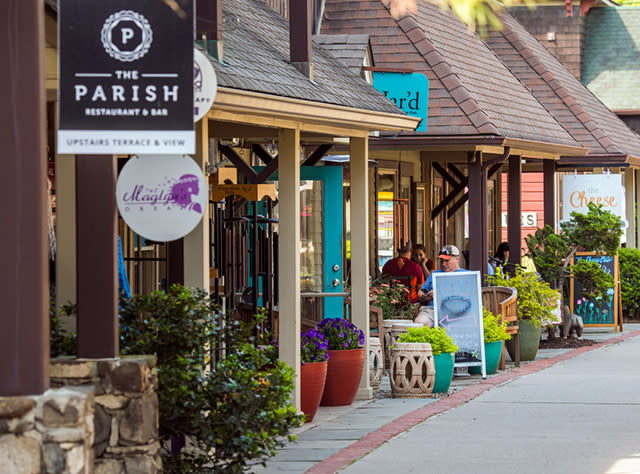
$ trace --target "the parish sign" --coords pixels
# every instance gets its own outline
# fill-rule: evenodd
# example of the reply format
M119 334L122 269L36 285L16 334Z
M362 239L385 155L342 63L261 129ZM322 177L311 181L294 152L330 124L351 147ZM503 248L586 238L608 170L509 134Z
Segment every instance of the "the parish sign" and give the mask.
M136 0L108 0L100 2L91 2L84 0L59 0L59 84L60 101L58 143L58 152L76 154L195 153L193 81L194 68L193 55L193 0L178 0L171 2Z

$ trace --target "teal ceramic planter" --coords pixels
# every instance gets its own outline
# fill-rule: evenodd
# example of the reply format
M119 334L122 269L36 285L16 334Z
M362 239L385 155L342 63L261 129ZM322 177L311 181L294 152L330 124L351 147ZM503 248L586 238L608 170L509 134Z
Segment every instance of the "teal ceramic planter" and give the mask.
M519 320L519 324L520 360L523 361L534 361L540 344L541 327L536 327L532 321L524 319L526 320ZM513 338L510 340L506 341L506 347L512 361L515 361L515 343Z
M432 393L446 393L450 386L453 375L455 357L455 353L441 353L441 354L433 356L435 368L435 379Z
M503 345L503 341L498 341L490 343L485 343L485 358L486 374L492 374L496 373L499 363L502 352ZM469 373L474 374L481 374L481 366L470 366L469 369Z

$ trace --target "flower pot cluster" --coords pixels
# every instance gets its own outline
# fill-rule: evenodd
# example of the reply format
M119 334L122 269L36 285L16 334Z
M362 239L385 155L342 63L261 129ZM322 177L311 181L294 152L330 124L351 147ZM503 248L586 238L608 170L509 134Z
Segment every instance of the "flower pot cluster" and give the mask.
M301 336L301 400L302 410L305 414L307 423L312 421L319 405L326 406L340 406L349 405L353 402L359 386L365 359L364 346L364 333L354 325L343 319L326 318L314 329L310 329Z

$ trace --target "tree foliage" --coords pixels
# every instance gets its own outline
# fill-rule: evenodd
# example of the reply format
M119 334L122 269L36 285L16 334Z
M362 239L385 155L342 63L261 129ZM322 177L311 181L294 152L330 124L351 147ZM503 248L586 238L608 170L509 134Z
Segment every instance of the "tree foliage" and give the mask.
M594 252L601 254L615 255L620 245L620 239L623 233L621 219L614 214L593 203L589 203L587 214L572 212L570 221L560 223L561 232L557 235L550 226L546 226L542 229L538 229L534 235L525 238L528 249L540 276L555 288L565 290L564 280L568 276L573 275L583 286L583 294L589 298L604 297L608 289L613 286L613 278L594 262L577 262L571 269L570 262L576 251Z
M621 288L622 308L627 317L633 318L640 315L640 249L622 248L619 251L619 259Z
M484 36L489 25L498 30L503 26L498 16L506 8L518 5L526 5L533 9L536 3L536 0L505 0L502 2L496 2L484 0L383 0L384 4L389 7L391 13L394 18L401 18L410 13L415 13L417 9L417 2L426 1L440 5L442 9L450 8L471 30L477 30L480 35Z

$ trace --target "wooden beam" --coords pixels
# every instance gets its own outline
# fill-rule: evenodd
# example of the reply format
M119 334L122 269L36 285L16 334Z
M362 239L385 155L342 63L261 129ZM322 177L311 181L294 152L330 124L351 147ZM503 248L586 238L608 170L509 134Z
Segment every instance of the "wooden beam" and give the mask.
M219 145L219 149L222 154L234 164L240 173L246 177L250 182L255 182L257 175L253 169L240 157L236 153L232 148L227 145Z
M273 157L259 144L254 143L251 147L252 152L257 155L264 164L267 165L273 160Z
M326 154L333 146L333 144L320 144L316 149L303 163L302 166L313 166L326 155Z

